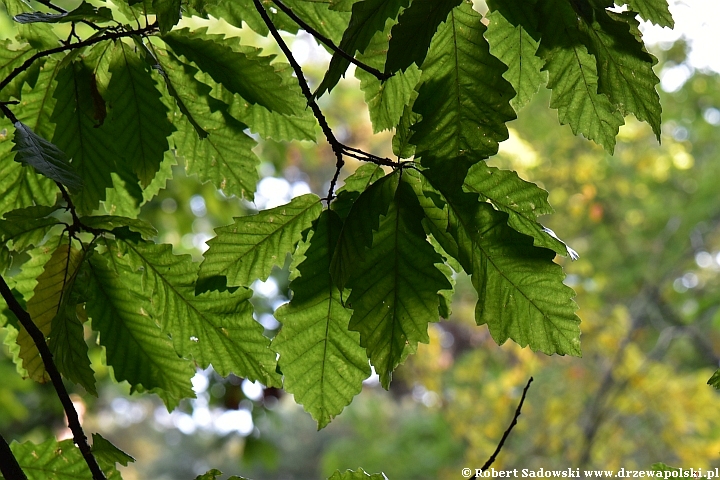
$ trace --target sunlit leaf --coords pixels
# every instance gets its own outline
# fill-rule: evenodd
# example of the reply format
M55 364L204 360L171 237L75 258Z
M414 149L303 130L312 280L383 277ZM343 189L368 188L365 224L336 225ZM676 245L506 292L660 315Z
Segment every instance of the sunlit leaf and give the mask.
M352 312L343 306L340 292L332 281L329 272L330 262L342 225L340 217L333 210L325 210L316 221L305 257L298 267L300 276L294 279L290 285L293 295L290 303L278 309L274 315L283 325L271 346L280 354L279 364L284 376L284 387L316 419L319 428L323 428L351 402L352 398L362 390L362 381L370 375L370 368L365 351L360 345L360 335L347 329Z

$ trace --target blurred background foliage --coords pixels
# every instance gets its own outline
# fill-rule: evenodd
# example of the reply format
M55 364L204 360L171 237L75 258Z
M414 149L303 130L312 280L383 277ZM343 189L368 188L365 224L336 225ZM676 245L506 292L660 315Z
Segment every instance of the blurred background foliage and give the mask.
M100 348L95 346L93 367L100 384L98 399L69 384L88 432L99 432L138 460L123 470L124 479L188 479L211 468L256 479L324 479L335 470L361 467L370 472L384 471L390 480L458 479L462 467L479 468L493 451L508 424L529 376L535 377L518 424L495 463L494 468L648 468L654 461L703 469L720 466L720 395L706 384L720 360L720 154L720 76L686 67L686 45L680 40L653 50L661 61L656 68L662 75L685 65L685 80L660 93L664 110L662 144L656 142L649 127L629 119L621 131L614 157L557 124L556 113L548 108L549 96L545 91L520 112L492 165L513 169L548 190L556 213L543 221L581 255L575 263L558 257L568 273L566 283L576 289L582 326L583 358L546 357L510 343L497 347L485 328L473 325L475 297L467 277L458 275L451 319L430 325L431 341L397 371L389 393L371 378L353 403L327 428L317 433L315 423L288 394L234 377L222 378L211 371L199 372L192 381L198 397L168 414L157 397L130 395L127 385L113 383ZM225 197L212 187L184 174L181 158L168 157L165 171L173 170L166 188L142 207L140 215L159 228L158 241L173 244L176 253L191 253L198 261L213 228L230 223L232 217L275 206L310 190L323 196L334 169L334 157L326 144L259 142L261 180L255 204ZM6 338L0 356L0 428L8 439L40 441L49 434L69 438L53 389L16 376L11 351L12 338ZM321 104L341 141L378 154L391 156L389 133L373 135L357 79L348 78ZM271 313L288 298L288 265L254 286L257 317L271 337L280 326ZM292 45L316 85L329 57L303 34ZM248 37L254 34L212 21L214 31ZM0 36L13 36L12 22L2 17ZM256 38L257 44L276 52L266 39ZM358 166L350 161L345 176Z

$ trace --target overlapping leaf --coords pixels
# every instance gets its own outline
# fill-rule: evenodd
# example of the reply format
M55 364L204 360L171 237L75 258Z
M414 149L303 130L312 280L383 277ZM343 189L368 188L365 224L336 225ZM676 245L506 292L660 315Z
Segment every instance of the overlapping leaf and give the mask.
M499 142L509 137L505 122L516 118L509 100L516 95L512 87L502 76L507 67L490 53L488 45L483 35L486 29L481 21L481 16L473 10L471 5L463 3L449 14L445 23L441 25L433 40L429 53L422 67L421 85L413 110L422 116L422 120L415 126L411 141L417 146L415 155L422 157L422 164L433 169L442 167L444 176L460 163L460 158L471 151L481 158L489 157L497 152Z
M360 88L364 91L374 132L395 128L398 123L406 105L409 103L420 76L420 72L416 65L408 66L404 72L398 72L390 78L382 82L373 75L362 69L356 69L355 75L361 82ZM388 50L389 24L384 31L377 32L372 38L364 53L356 57L366 64L381 71L386 63L386 54Z
M466 191L479 194L481 200L488 200L496 209L508 214L508 224L519 232L532 237L536 246L548 248L563 256L568 254L567 247L563 242L547 233L542 225L537 222L537 217L555 212L547 201L548 192L529 182L522 180L514 171L502 170L487 165L482 162L473 166L468 173L463 186Z
M162 102L154 80L141 59L131 48L122 42L116 42L109 70L112 75L106 93L107 102L111 107L104 127L112 131L115 149L137 176L143 186L147 186L152 180L159 168L165 152L169 147L167 137L173 132L173 127L167 117L167 109Z
M51 120L62 127L55 130L53 141L71 160L72 166L82 180L84 187L75 197L74 203L80 212L89 213L96 209L100 201L105 199L106 189L113 186L111 173L121 159L112 146L114 133L102 123L102 118L98 118L96 99L92 86L93 78L91 72L83 62L72 62L58 73L58 85L54 94L57 101Z
M561 124L569 124L574 134L580 133L602 146L610 153L614 151L615 137L624 121L622 115L605 94L598 92L598 72L596 59L581 41L577 25L577 17L568 3L561 0L549 0L541 3L542 9L538 24L543 37L537 54L545 60L544 68L549 74L548 88L552 90L550 107L558 109L558 118Z
M208 241L209 248L205 254L200 269L198 281L198 290L203 291L217 284L220 277L225 277L228 286L249 286L255 279L266 280L274 266L282 267L288 254L293 252L296 244L300 241L303 231L309 228L314 220L318 217L322 208L319 198L311 193L294 198L290 203L271 209L265 210L255 215L236 218L232 225L216 229L216 237Z
M185 158L186 169L189 174L197 174L201 182L210 181L228 194L251 199L258 179L257 166L259 160L251 150L255 145L254 141L243 132L245 126L221 111L214 111L210 104L214 101L218 108L222 107L219 101L210 97L211 87L201 82L195 77L197 70L193 67L183 63L173 56L162 51L157 51L157 58L163 69L168 88L178 103L179 111L176 115L175 123L179 130L173 135L178 154Z
M611 102L618 106L623 114L632 113L641 121L646 121L652 128L658 140L660 139L661 108L659 96L656 90L659 79L652 69L657 60L645 50L643 43L632 32L639 32L637 21L630 12L619 14L610 14L604 10L596 12L591 21L581 23L590 40L589 49L597 59L599 81L598 91L607 95Z
M181 399L195 396L189 381L196 371L193 362L178 356L171 340L150 315L152 304L150 297L151 291L145 290L142 282L138 282L138 271L112 255L95 255L90 256L88 265L89 269L88 299L86 305L87 312L92 319L93 328L100 333L99 343L105 347L108 365L112 366L116 381L127 380L132 387L158 393L169 409L175 408Z
M316 221L305 257L298 267L300 276L294 279L290 286L293 292L292 301L275 311L275 316L282 324L282 328L271 344L280 355L279 364L284 376L284 389L295 396L295 400L304 406L317 422L319 428L323 428L351 402L353 397L361 391L363 380L370 375L369 363L358 334L347 330L351 312L343 306L340 292L332 281L329 272L330 261L342 226L341 218L333 210L325 210Z
M219 35L208 35L205 28L194 31L183 29L166 34L163 39L177 55L182 55L196 64L216 81L232 92L241 95L247 102L260 104L270 110L291 115L292 111L287 105L286 93L282 88L282 80L270 64L274 56L259 56L260 50L247 47L240 49L230 47L233 42Z
M347 285L352 291L347 302L353 313L349 325L350 329L360 332L362 345L366 350L383 386L388 389L393 370L410 354L416 351L418 342L428 343L429 339L427 331L428 322L438 321L439 296L438 291L452 288L446 277L435 265L443 263L443 259L428 242L422 226L423 211L411 186L404 181L400 181L385 216L380 219L378 231L373 232L372 247L350 275Z
M268 386L279 386L280 382L275 370L275 353L268 348L269 340L263 336L263 327L252 318L253 307L249 302L252 292L247 289L240 289L233 293L215 291L196 296L194 292L198 266L189 255L173 255L171 246L145 242L120 241L116 244L111 243L108 254L113 256L115 265L121 265L134 272L135 283L142 285L143 290L150 293L147 313L172 339L176 352L183 357L193 357L200 367L206 368L212 364L213 368L224 377L232 373L242 377L257 380ZM129 277L124 277L125 282L134 281Z
M562 283L564 276L561 267L553 262L554 251L533 246L533 239L509 227L507 213L495 211L490 204L479 200L477 195L468 193L441 193L426 184L421 188L435 199L423 201L428 227L445 251L457 259L465 271L472 276L472 282L479 296L476 308L476 320L479 325L487 323L494 340L502 345L509 338L524 347L529 345L532 350L546 353L580 355L579 319L575 314L576 306L572 299L574 292Z
M60 373L70 380L82 386L88 392L97 396L94 374L88 355L88 346L85 341L83 324L87 319L82 306L78 304L78 297L64 301L53 320L50 332L49 347L56 365ZM68 292L71 296L73 292Z
M17 44L8 39L0 42L0 79L6 78L13 70L19 66L32 55L33 49L27 44ZM6 101L12 96L19 98L21 97L20 92L27 73L25 75L21 74L17 77L7 86L2 91L0 95L0 100Z
M48 216L56 210L54 207L42 206L33 206L5 213L4 219L0 220L0 243L11 248L15 251L23 251L30 247L39 245L45 236L53 226L57 225L61 222L57 218Z
M62 23L79 22L84 20L92 22L108 22L113 20L112 13L110 9L106 7L96 7L83 1L79 6L69 12L57 13L45 13L41 12L23 13L14 16L14 21L21 23L34 23L38 22L47 23Z
M346 178L342 187L337 190L337 196L331 204L331 208L339 215L341 219L345 219L357 198L373 183L385 175L382 167L376 164L364 164L357 168L353 174Z
M409 7L402 12L391 32L385 68L385 73L391 73L399 71L404 71L414 63L417 67L421 66L426 56L432 39L439 25L446 20L451 10L460 4L463 0L413 0Z
M493 10L487 16L489 23L485 36L490 45L490 52L509 67L503 75L512 85L517 93L516 97L512 99L511 103L517 112L536 94L540 86L547 81L547 74L542 73L543 61L535 55L539 45L539 35L537 31L537 18L534 12L534 2L513 0L514 1L497 1L489 2L489 7Z
M34 289L34 294L27 304L27 310L35 324L46 337L50 336L53 319L59 314L64 314L62 310L65 304L65 296L68 295L82 258L81 252L65 244L60 246L53 252L42 273L37 278L37 284ZM33 380L40 382L45 382L49 380L42 358L30 334L24 328L19 331L17 342L20 346L20 356L23 361L23 366Z
M408 6L410 0L363 0L354 4L352 8L352 15L348 26L343 35L339 48L350 55L354 56L356 52L364 53L372 38L376 32L381 31L385 28L386 20L396 18L401 8ZM339 55L334 54L326 74L315 94L319 97L326 91L330 91L337 83L344 74L351 62Z

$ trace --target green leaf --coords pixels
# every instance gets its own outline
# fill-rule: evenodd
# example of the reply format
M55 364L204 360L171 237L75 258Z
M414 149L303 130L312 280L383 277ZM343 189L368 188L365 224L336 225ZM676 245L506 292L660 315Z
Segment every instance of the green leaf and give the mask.
M649 21L657 25L664 27L674 28L674 20L669 10L667 0L621 0L616 3L621 6L627 4L633 12L637 12L642 19Z
M6 39L0 43L0 78L6 78L10 73L21 65L33 54L33 50L31 46L27 44L16 44L10 39ZM0 100L7 101L12 97L21 98L20 92L28 72L18 75L9 85L5 87L0 95Z
M421 85L413 109L423 119L413 127L414 132L410 141L417 146L415 155L420 157L424 166L434 169L441 169L445 175L449 169L459 168L457 159L473 151L473 158L489 157L497 153L499 142L509 138L505 122L515 119L515 113L509 102L515 93L511 86L502 76L507 67L489 53L488 45L483 35L485 28L481 21L481 16L473 10L470 4L464 3L452 11L433 39L429 53L422 67Z
M403 72L398 72L390 78L382 82L373 75L359 68L355 69L355 75L361 82L360 88L365 94L365 101L368 106L374 133L384 130L394 128L399 122L405 107L410 101L414 93L415 88L420 77L420 72L416 65L412 65ZM381 70L385 64L386 55L388 48L389 24L386 29L375 34L363 54L356 56L359 60L370 66Z
M219 277L226 277L228 286L249 286L255 279L266 280L274 266L280 267L284 264L286 256L293 251L303 233L319 215L322 208L319 197L313 194L307 194L295 198L288 204L262 211L254 215L235 218L234 224L214 230L217 236L207 242L208 247L200 268L197 291L205 291L207 286Z
M153 0L152 4L156 12L156 16L160 31L163 35L170 31L179 21L182 16L181 11L181 0Z
M83 181L73 170L69 164L65 155L57 146L36 134L26 125L19 121L14 123L15 129L14 144L15 160L21 164L30 166L49 179L62 184L73 190L79 190L83 185Z
M212 88L196 78L197 69L181 62L175 56L157 49L157 59L162 67L169 90L177 99L180 112L176 112L177 131L173 136L178 155L184 157L187 174L197 174L199 179L203 182L209 181L229 195L234 194L241 198L252 199L258 178L257 167L259 160L251 150L257 144L243 132L245 127L230 116L219 111L214 111L210 104L222 103L208 95Z
M399 158L409 158L415 155L415 146L410 141L412 134L411 127L415 124L420 121L422 117L411 110L417 97L417 90L411 96L409 103L404 108L403 113L395 129L395 133L392 140L392 145L393 153Z
M162 37L175 53L183 56L196 64L216 81L232 92L238 94L251 103L258 103L270 110L292 115L292 110L288 108L285 93L282 89L282 80L270 63L275 56L259 56L260 50L244 46L242 50L231 47L231 41L220 35L209 35L203 28L193 31L186 29L170 32Z
M12 211L4 214L4 219L0 221L0 242L14 251L19 252L40 244L45 236L53 226L60 224L60 221L56 218L47 216L57 210L53 207L43 206L34 206Z
M346 286L348 280L360 263L364 261L368 249L373 243L373 232L379 228L380 217L386 214L395 194L399 180L399 173L383 177L376 181L368 188L364 190L354 202L346 218L331 262L330 271L336 286L342 291Z
M522 180L515 171L501 170L487 165L483 161L473 166L470 170L463 185L465 191L479 194L481 200L487 200L498 210L508 214L508 225L517 231L533 238L536 246L550 249L561 255L565 256L569 253L567 247L563 242L547 233L547 229L537 222L537 217L554 213L553 209L547 201L548 192L529 182Z
M385 73L404 71L414 63L417 67L421 66L426 56L432 40L440 24L446 20L451 10L460 4L463 0L413 0L409 7L402 12L398 19L398 23L392 28L387 55L387 61L385 67Z
M23 443L12 442L10 447L19 464L27 476L29 480L68 480L72 479L83 480L92 480L92 475L80 451L73 443L72 439L58 441L54 438L50 438L42 443L36 444L28 441ZM114 477L119 478L119 475Z
M222 475L222 472L216 469L212 469L204 474L197 476L194 480L215 480ZM231 476L226 480L249 480L244 477L235 476Z
M635 36L633 32L639 32L638 22L630 12L619 14L610 14L604 10L598 10L592 20L581 23L583 31L587 33L590 40L589 50L597 57L598 73L598 92L607 95L611 102L619 106L623 114L632 113L641 121L646 121L652 128L659 142L660 139L661 107L656 87L659 81L652 68L657 61L652 55L647 52L641 40Z
M169 147L167 138L174 129L167 117L167 109L161 101L155 82L142 59L128 45L118 41L115 45L109 70L112 75L107 89L106 100L111 107L104 127L113 132L113 142L117 152L137 176L143 186L147 186L160 168L164 153Z
M76 298L75 302L63 300L62 304L53 320L49 337L49 347L56 365L61 374L70 380L82 386L85 390L93 395L97 396L97 391L95 385L94 371L91 367L88 355L88 347L84 337L83 321L78 318L78 314L85 315Z
M550 107L558 109L558 118L561 124L569 124L574 134L580 133L599 144L612 154L615 146L615 137L624 121L621 113L605 94L598 92L598 73L596 59L581 42L577 28L577 16L568 3L561 0L550 0L540 3L544 9L538 23L543 37L537 54L545 60L544 70L549 72L548 88L552 90Z
M37 24L33 25L19 24L17 27L19 37L28 42L34 49L43 50L59 46L59 39L49 24ZM32 9L29 3L23 0L2 0L7 12L8 16L12 18L25 13L31 13Z
M106 348L108 365L112 366L116 381L127 380L133 388L147 390L158 394L170 410L174 409L181 399L195 397L189 381L196 371L193 362L178 356L169 337L161 329L150 314L153 308L150 296L152 292L145 289L143 283L138 281L138 270L127 263L127 259L119 258L111 254L109 249L104 255L90 255L88 264L90 275L86 307L94 329L99 332L99 343ZM116 250L117 246L110 241L105 241L108 247Z
M74 10L68 12L52 14L40 12L26 13L22 13L14 16L13 18L16 22L23 23L34 23L38 22L47 23L60 23L79 22L84 20L99 23L113 21L112 12L108 7L96 7L84 1Z
M714 373L710 379L708 380L707 384L710 385L716 389L720 389L720 369L719 369L714 372Z
M356 52L364 53L376 32L384 30L386 20L396 18L401 8L408 6L410 0L363 0L354 4L352 8L352 15L348 26L343 35L339 48L348 54L354 56ZM337 83L344 74L351 62L335 53L332 58L327 72L314 96L319 97L326 91L330 91Z
M502 345L509 337L523 347L530 345L531 350L546 353L580 355L579 328L580 319L575 315L574 291L563 284L564 275L561 267L552 261L556 254L550 250L533 246L533 239L517 232L508 226L508 214L493 209L491 205L478 199L477 195L466 193L459 194L435 191L436 200L423 203L430 231L446 252L456 258L468 274L472 275L472 282L479 296L476 308L476 320L479 325L487 323L491 334L497 343Z
M280 380L275 371L276 366L275 353L268 348L270 341L263 334L263 327L253 319L253 308L249 301L253 291L244 288L232 293L215 291L196 296L194 292L198 266L189 255L173 255L171 246L144 242L119 241L116 249L112 243L109 254L113 255L115 263L125 265L138 274L145 289L151 292L151 306L146 313L171 337L178 355L187 358L191 355L202 369L211 366L222 376L227 376L231 373L253 381L257 380L268 386L280 386Z
M410 354L416 351L418 342L429 343L427 328L429 322L437 321L440 301L438 291L452 288L446 277L434 264L443 264L443 259L428 242L422 226L423 211L411 186L401 179L385 216L380 219L379 228L373 235L372 247L350 275L347 285L352 291L348 299L348 306L354 310L349 328L360 333L362 345L366 350L383 386L387 389L394 369Z
M27 310L33 322L46 338L50 335L53 320L64 305L64 296L68 294L83 257L82 252L63 244L56 249L45 266L42 273L37 277L37 284L34 289L34 294L27 303ZM29 333L23 327L19 332L17 342L20 347L20 356L23 361L23 367L34 381L44 383L50 379L36 345Z
M384 474L380 473L370 475L361 468L355 471L347 470L345 472L341 472L338 470L327 480L387 480L387 478Z
M98 433L92 433L92 453L100 463L111 464L119 463L124 466L128 466L129 463L135 462L134 458L118 448Z
M58 85L53 96L57 99L51 120L61 127L55 130L53 142L71 158L71 164L82 180L84 187L74 198L74 203L79 212L89 213L98 208L99 202L105 199L106 189L113 186L111 173L122 160L112 147L115 133L101 123L103 118L99 118L92 86L94 76L88 67L82 62L72 62L60 71L57 77Z
M504 78L510 82L517 94L511 102L516 111L524 107L537 92L540 86L547 82L547 74L542 71L544 61L536 55L539 44L539 35L537 31L537 18L534 12L533 2L514 0L489 2L489 6L492 11L485 17L489 20L488 29L485 36L490 46L490 52L508 66L508 70L503 74Z
M341 293L333 283L329 273L330 261L342 227L342 220L333 210L324 210L315 223L304 260L298 266L299 276L289 284L293 294L290 303L279 308L274 315L283 326L271 345L280 354L279 365L284 375L284 389L295 396L295 400L305 408L318 423L318 428L323 428L351 402L353 397L362 390L362 383L371 373L368 360L357 333L347 330L351 312L342 305Z
M330 207L339 215L341 219L345 219L357 198L373 183L385 175L384 171L380 165L367 163L357 168L353 174L346 178L342 187L337 190L337 197L333 201Z

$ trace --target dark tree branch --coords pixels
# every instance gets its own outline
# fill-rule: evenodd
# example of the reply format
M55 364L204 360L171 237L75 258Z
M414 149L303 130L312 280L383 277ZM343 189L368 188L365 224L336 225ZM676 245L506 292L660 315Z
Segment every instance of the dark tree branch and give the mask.
M78 49L108 40L114 40L130 36L147 34L157 30L159 26L155 23L138 29L126 31L109 31L102 35L91 37L83 41L69 44L39 52L28 59L21 65L13 70L9 75L0 82L0 91L4 88L15 78L30 67L36 60L61 52Z
M394 75L384 73L358 60L353 56L344 51L337 46L329 39L314 29L299 17L288 7L279 0L272 0L276 5L296 23L304 30L311 34L316 39L347 60L363 70L371 74L381 81L385 81Z
M92 474L93 480L107 480L92 453L91 448L81 426L78 414L63 383L62 378L53 360L52 354L49 349L44 335L35 324L29 315L16 300L4 278L0 275L0 293L10 309L27 331L37 347L46 370L50 377L51 381L62 404L67 417L69 427L73 435L74 442L80 450Z
M485 471L493 464L504 445L504 444L510 433L517 423L518 417L520 416L522 407L526 397L527 392L534 377L530 377L523 391L520 402L519 402L512 420L510 424L504 433L498 445L493 453L481 468L481 471ZM472 478L480 478L477 474Z
M324 115L320 109L304 76L302 69L293 56L289 48L282 38L259 0L253 0L256 8L296 74L300 88L321 128L336 157L336 170L331 182L326 200L329 204L334 197L334 192L340 172L345 163L343 156L346 155L362 161L366 161L395 168L402 167L405 163L394 162L389 159L376 156L358 149L346 146L337 140L328 124Z
M27 480L27 477L23 471L5 439L0 434L0 472L5 479L6 480Z

